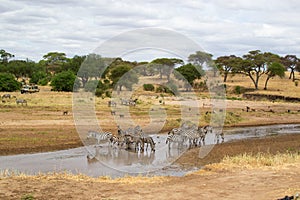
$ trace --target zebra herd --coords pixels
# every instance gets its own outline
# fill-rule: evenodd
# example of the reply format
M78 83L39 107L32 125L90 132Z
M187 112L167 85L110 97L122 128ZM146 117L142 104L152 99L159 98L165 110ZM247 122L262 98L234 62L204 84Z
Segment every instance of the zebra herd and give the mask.
M92 139L96 140L98 145L99 144L104 142L108 142L111 146L118 148L124 148L127 150L133 150L136 152L142 152L147 151L150 145L151 152L155 151L155 143L152 137L142 131L141 127L137 126L133 128L129 128L125 130L121 129L118 125L116 135L114 135L110 132L106 132L98 133L100 132L89 131L87 135L87 139ZM213 127L208 125L203 127L199 127L195 125L188 126L187 124L183 124L180 128L174 128L170 131L169 131L166 139L166 143L169 149L172 147L177 145L177 148L180 148L186 145L190 148L205 145L205 139L208 133L213 133ZM223 132L217 134L216 132L214 142L219 143L220 138L224 143L224 136Z
M183 124L180 128L174 128L169 132L166 141L166 145L167 143L170 150L171 144L176 143L179 149L181 147L187 142L189 147L195 147L205 145L205 139L207 134L209 133L213 133L213 128L209 125L207 125L203 127L198 127L195 125L188 126L187 124ZM224 142L224 136L223 132L219 133L216 133L215 138L215 140L218 144L221 136L222 142Z
M127 150L134 149L135 152L139 151L142 152L145 150L147 151L150 144L151 151L155 151L155 143L152 137L148 135L143 132L140 126L136 126L135 128L129 128L126 130L122 130L119 125L118 128L118 133L116 136L109 132L105 132L99 133L100 132L89 131L87 135L87 139L92 139L90 138L97 140L97 144L99 144L102 142L109 142L111 146L123 148L123 147ZM146 147L145 149L145 145L146 143Z

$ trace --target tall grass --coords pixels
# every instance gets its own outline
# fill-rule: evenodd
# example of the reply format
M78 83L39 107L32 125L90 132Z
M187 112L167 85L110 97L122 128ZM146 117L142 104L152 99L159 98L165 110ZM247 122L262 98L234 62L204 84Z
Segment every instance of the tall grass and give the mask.
M298 163L300 162L300 152L292 153L286 152L288 153L279 154L271 155L273 154L265 153L252 154L246 153L242 154L232 157L227 156L223 159L221 163L223 166L227 166L229 168L238 168L242 169L244 168L248 169L252 168L273 167L277 168L279 167L283 167L287 165Z

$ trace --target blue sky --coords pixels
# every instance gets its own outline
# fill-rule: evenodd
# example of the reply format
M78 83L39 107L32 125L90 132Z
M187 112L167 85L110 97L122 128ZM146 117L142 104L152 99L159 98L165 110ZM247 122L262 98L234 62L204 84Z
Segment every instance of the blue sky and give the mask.
M136 29L152 27L172 30L193 40L206 51L214 55L214 57L233 54L241 56L251 50L259 49L263 51L268 51L282 55L294 54L300 57L300 0L288 0L284 1L276 0L269 1L265 0L216 0L206 1L202 0L170 1L159 1L155 0L141 1L83 0L79 1L73 0L60 1L56 0L2 0L0 7L0 24L1 28L0 37L0 49L4 49L20 59L28 58L37 61L48 52L53 51L65 52L69 58L78 55L85 55L92 52L104 42L127 31L132 31ZM144 59L139 54L136 59ZM135 59L132 55L130 59Z

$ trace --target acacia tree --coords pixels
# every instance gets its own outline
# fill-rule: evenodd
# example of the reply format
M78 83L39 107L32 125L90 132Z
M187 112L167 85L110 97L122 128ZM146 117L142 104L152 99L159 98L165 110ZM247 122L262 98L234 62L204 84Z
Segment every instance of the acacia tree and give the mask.
M44 61L45 59L46 68L46 72L56 73L60 71L60 67L68 60L65 53L57 52L50 52L43 56Z
M300 59L295 56L297 55L286 55L286 56L282 58L282 62L285 67L290 70L290 74L289 79L292 79L292 81L295 81L295 71L300 62Z
M1 58L0 62L4 64L7 64L9 59L13 57L14 57L14 55L5 51L6 50L2 49L0 51L0 58Z
M224 76L224 77L223 81L226 82L229 73L235 73L235 70L241 62L241 58L234 55L229 55L231 56L224 56L218 57L215 61L217 67Z
M198 69L201 71L201 68L206 66L213 71L214 75L214 78L216 75L218 70L216 65L215 64L212 59L213 55L209 53L201 51L196 51L196 53L194 54L189 55L188 60L188 62L192 63L197 69L198 66L202 66Z
M258 89L258 85L260 77L265 74L267 73L267 67L269 63L275 62L279 60L279 56L268 52L263 53L262 54L260 50L256 50L252 51L248 51L250 52L242 57L245 58L240 62L238 67L237 70L241 73L246 74L244 75L249 76L252 81L254 85L256 90Z
M274 77L276 76L280 76L278 77L283 78L285 74L285 69L282 64L281 64L277 62L274 62L269 65L268 64L266 75L267 73L267 78L265 84L264 90L267 90L267 85L269 80Z
M175 66L179 64L183 64L184 63L183 60L175 58L159 58L154 60L150 63L154 64L154 66L157 70L158 69L160 75L160 79L162 79L162 77L164 74L167 78L168 82L170 81L170 75L171 75L173 71Z

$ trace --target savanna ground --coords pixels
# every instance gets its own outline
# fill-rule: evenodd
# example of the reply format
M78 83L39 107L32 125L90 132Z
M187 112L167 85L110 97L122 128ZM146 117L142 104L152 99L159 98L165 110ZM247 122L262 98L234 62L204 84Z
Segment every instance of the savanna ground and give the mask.
M179 158L176 162L186 169L206 165L202 170L183 177L128 177L112 180L106 177L90 178L82 175L54 174L31 176L23 175L7 176L4 171L0 177L0 199L17 199L34 197L34 199L181 199L203 199L207 198L226 199L274 199L300 192L300 134L293 135L283 135L257 139L237 141L216 145L210 153L203 160L198 157L199 149L192 149ZM15 105L14 100L9 100L5 103L0 103L0 155L51 151L83 146L75 127L72 112L72 93L51 92L49 87L42 87L39 93L29 94L11 93L17 97L28 100L28 106ZM227 102L225 126L249 126L290 123L300 123L300 108L299 103L277 101L273 102L265 100L253 101L242 99L242 95L229 93ZM146 125L151 121L148 114L153 104L159 104L160 99L165 102L164 107L168 117L162 131L163 132L180 125L180 102L171 97L163 97L146 92L138 91L134 95L139 98L139 104L130 110L132 117L137 124ZM269 82L269 88L266 92L260 89L259 93L267 93L295 97L300 97L299 87L286 78L282 80L276 78ZM116 124L107 104L108 99L95 98L96 114L102 129L116 133ZM238 85L247 88L252 87L248 77L236 76L229 78L227 85L229 91ZM206 111L211 111L211 106L202 106L199 110L201 114L200 122L201 126L207 124L210 116L205 116ZM200 105L209 105L209 93L199 93ZM253 110L249 112L244 111L247 105ZM63 115L63 111L68 111L68 115ZM270 108L274 111L269 113Z

